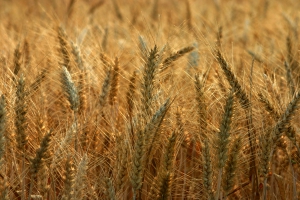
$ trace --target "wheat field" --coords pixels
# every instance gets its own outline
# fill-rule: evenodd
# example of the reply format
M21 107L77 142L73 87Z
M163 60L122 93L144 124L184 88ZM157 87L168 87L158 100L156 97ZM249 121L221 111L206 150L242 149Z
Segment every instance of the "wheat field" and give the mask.
M97 199L110 200L155 200L185 200L208 199L213 200L240 199L263 200L267 199L292 200L300 199L300 120L298 108L300 97L300 45L299 36L300 2L295 0L213 0L5 0L0 0L0 198L4 200L16 199L83 200Z

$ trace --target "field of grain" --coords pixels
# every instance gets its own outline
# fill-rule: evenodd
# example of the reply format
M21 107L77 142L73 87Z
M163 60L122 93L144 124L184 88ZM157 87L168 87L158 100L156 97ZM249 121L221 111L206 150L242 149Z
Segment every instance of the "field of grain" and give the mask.
M0 199L90 200L94 199L113 200L168 200L187 200L266 199L293 200L300 199L300 120L298 108L300 97L300 43L299 39L300 2L295 0L213 0L0 0Z

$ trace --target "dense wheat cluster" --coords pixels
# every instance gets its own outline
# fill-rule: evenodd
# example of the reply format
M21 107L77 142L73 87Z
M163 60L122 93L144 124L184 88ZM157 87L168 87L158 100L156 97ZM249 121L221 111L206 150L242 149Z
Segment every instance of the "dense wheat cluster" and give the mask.
M299 36L300 2L295 0L259 0L251 1L229 0L51 0L0 0L0 199L13 199L86 200L90 199L125 200L130 199L134 200L235 199L300 199L300 120L298 108L300 99L300 45Z

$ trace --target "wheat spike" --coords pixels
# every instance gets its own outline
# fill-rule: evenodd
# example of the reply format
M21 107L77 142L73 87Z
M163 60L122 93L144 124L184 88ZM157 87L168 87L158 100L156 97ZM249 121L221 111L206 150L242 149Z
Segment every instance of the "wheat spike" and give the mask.
M25 149L25 145L26 145L28 141L28 137L26 131L28 124L26 117L27 113L27 107L28 109L25 90L25 80L23 76L24 75L21 75L18 81L17 89L16 94L17 97L15 107L15 111L16 117L15 121L16 131L16 138L19 150L20 149L24 154Z
M63 88L66 93L71 106L71 109L75 112L77 112L80 105L80 101L78 91L72 79L71 75L66 67L63 67L62 72L62 77L61 79L63 84Z
M114 65L112 71L111 83L110 87L109 102L110 105L114 105L116 103L118 90L119 82L119 61L118 57L116 57L114 63Z

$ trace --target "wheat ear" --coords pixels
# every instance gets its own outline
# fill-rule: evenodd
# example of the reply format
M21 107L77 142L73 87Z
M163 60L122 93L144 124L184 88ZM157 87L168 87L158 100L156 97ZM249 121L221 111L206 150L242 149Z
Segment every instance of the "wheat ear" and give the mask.
M150 110L152 102L154 85L155 77L157 71L158 61L158 50L156 46L150 51L148 58L147 57L147 62L144 68L143 73L143 80L141 88L142 98L142 104L143 108L142 108L144 115L144 119L151 115L151 110Z
M166 148L165 154L164 155L163 166L164 170L168 171L172 171L173 169L173 165L175 154L175 146L177 138L177 136L176 131L173 131L173 132L169 138L168 141Z
M41 142L40 147L36 152L36 156L34 158L31 162L31 168L30 166L31 172L31 179L30 186L29 199L30 199L32 195L32 191L34 183L34 181L37 177L38 174L42 167L44 163L43 163L48 151L49 151L49 148L51 140L52 133L50 130L49 133L45 135Z
M240 152L242 146L241 142L242 142L240 137L238 137L233 143L228 159L225 166L225 169L223 183L222 188L223 186L223 190L225 193L225 200L232 187L233 189L234 183L234 179L236 175L235 173L237 169L237 164Z
M84 196L84 192L83 192L86 186L86 177L88 166L88 158L86 154L82 157L82 158L78 166L76 176L75 174L74 185L74 199L83 199L85 195Z
M258 94L260 102L262 102L264 104L265 108L272 116L274 120L278 121L280 119L280 115L276 108L273 105L269 100L269 99L265 97L262 93L260 93ZM294 127L293 127L289 122L284 130L284 131L286 135L292 142L297 148L300 153L300 151L299 147L296 141L296 131Z
M19 71L20 71L21 67L21 57L20 44L18 44L15 49L14 54L14 58L13 65L14 63L14 68L13 72L15 76L17 76Z
M146 154L147 155L145 159L146 159L146 163L148 163L148 161L151 161L151 157L153 146L154 148L155 141L158 141L158 134L157 134L160 127L167 112L169 107L170 107L170 99L167 99L166 101L152 117L151 121L147 124L144 130L144 147L143 147ZM148 156L149 154L149 158Z
M102 110L105 105L109 94L109 90L111 85L111 76L112 78L111 72L112 74L111 69L108 69L106 73L106 76L102 86L102 90L99 98L99 106L101 110Z
M127 92L126 97L128 109L129 117L131 118L133 115L134 103L134 99L136 91L136 78L137 74L135 70L131 76L130 81Z
M291 95L294 95L295 91L295 85L293 77L290 66L288 63L289 62L284 62L284 64L286 72L286 77L289 89Z
M140 191L142 186L144 170L145 170L144 153L143 146L144 144L143 133L142 131L138 131L136 135L137 137L136 142L135 140L135 145L133 157L131 175L131 182L133 190L134 199L138 199L137 200L140 198Z
M121 153L119 162L117 175L116 182L116 190L121 190L126 182L128 158L127 159L128 153L128 148L125 141L123 142L121 142Z
M112 0L113 5L117 18L121 21L123 21L123 16L120 10L120 8L116 1L117 0Z
M5 151L5 141L6 123L7 118L6 105L6 100L4 95L1 95L0 100L0 169L2 168L3 158Z
M97 2L91 6L88 12L88 13L92 15L96 10L98 8L102 6L105 2L105 0L101 0Z
M151 189L150 187L150 191L148 194L150 199L156 199L163 200L167 200L171 193L172 175L172 174L163 167L161 167L157 175L152 182Z
M230 67L226 61L223 57L220 51L221 50L216 50L215 53L217 59L228 81L235 93L238 99L241 106L245 111L246 115L248 132L248 138L250 146L251 156L252 157L249 163L250 166L249 177L250 180L253 181L252 188L253 189L252 198L258 198L259 193L258 190L258 180L256 162L256 158L255 160L256 154L256 147L255 142L251 140L256 137L255 136L255 132L252 121L252 114L251 101L234 74L231 70Z
M79 81L78 92L80 105L78 109L78 111L80 114L85 112L85 111L87 108L87 98L86 94L87 90L87 85L86 81L87 77L87 72L84 70L82 70L79 75Z
M211 159L210 150L209 144L207 139L204 139L202 146L203 146L203 152L202 156L203 164L203 185L206 191L207 195L207 199L213 200L214 199L213 195L212 184L212 163Z
M216 199L218 199L220 193L222 180L223 172L223 168L227 160L227 156L229 140L229 133L231 125L231 121L232 121L234 101L233 92L231 91L227 99L225 107L225 111L223 117L220 127L220 131L219 131L217 144L218 154L218 166L219 172L217 184Z
M229 66L219 50L217 50L216 53L216 57L227 79L230 85L234 90L235 94L238 98L240 103L243 108L248 109L250 105L250 101L247 94L246 93L239 82L238 81L236 77L232 72Z
M16 121L15 119L16 133L16 138L19 150L20 149L24 154L25 150L25 146L27 143L28 139L26 133L27 125L27 121L26 117L27 113L27 103L25 89L25 80L23 76L24 75L21 75L18 81L17 89L16 94L17 97L15 107Z
M72 52L75 57L75 61L77 65L77 67L81 70L85 69L84 68L84 66L80 50L79 48L75 43L71 42Z
M49 150L50 143L51 141L52 133L50 130L44 137L41 142L40 147L36 152L36 156L34 158L31 162L31 172L33 176L36 176L38 173L41 167L43 160L47 154L47 153Z
M31 61L30 47L27 39L25 39L24 42L24 48L23 46L24 50L24 63L25 67L28 67L26 68L30 67Z
M26 92L26 96L30 96L33 93L40 87L42 82L45 80L47 72L48 71L44 69L36 78L34 82L31 84Z
M200 75L195 75L194 86L195 86L196 100L197 104L198 120L200 136L200 138L208 137L206 135L206 129L207 125L206 118L206 105L204 93L204 86L203 81L200 81L199 76Z
M100 52L100 59L104 65L105 70L106 70L110 69L112 65L112 61L106 54L102 52L101 54Z
M177 135L175 130L171 135L168 140L168 143L165 148L165 154L163 157L163 163L153 184L152 188L156 187L158 191L154 192L156 191L149 192L155 197L162 200L167 200L171 193L172 178L173 176L171 172L173 169L173 165L175 154L174 156L175 148L176 141Z
M68 44L67 37L66 33L62 27L58 27L57 31L60 48L59 46L59 53L61 54L62 58L62 62L59 64L66 67L69 72L71 70L70 61L70 56L68 51L69 47Z
M294 97L288 105L285 111L281 116L278 121L273 130L273 141L275 142L279 139L283 132L284 131L286 130L288 124L290 124L291 119L295 113L296 109L297 110L299 99L300 101L300 90Z
M72 79L71 75L66 67L63 67L62 72L61 79L63 84L63 88L66 93L71 106L71 108L75 113L77 112L80 105L80 101L78 91Z
M170 65L181 57L190 52L194 50L194 47L193 46L189 46L179 50L173 54L172 54L168 57L162 62L163 66L161 67L160 71L163 71L167 69Z
M73 159L69 156L68 155L67 160L65 165L64 180L64 188L63 193L62 200L69 200L73 199L74 191L75 172L73 161L70 159Z
M158 0L154 0L152 8L151 16L152 20L157 21L159 15L158 12Z
M114 186L113 188L112 180L110 178L106 178L104 179L105 185L105 187L107 199L112 200L116 200L116 196Z
M263 197L265 200L266 194L267 181L267 177L269 170L269 163L271 158L271 154L273 142L271 136L271 132L268 132L260 138L261 153L260 154L260 174L264 177L263 188Z
M114 105L117 99L117 96L119 84L119 59L120 58L116 57L114 63L114 65L112 71L111 83L109 97L109 103L110 105Z

